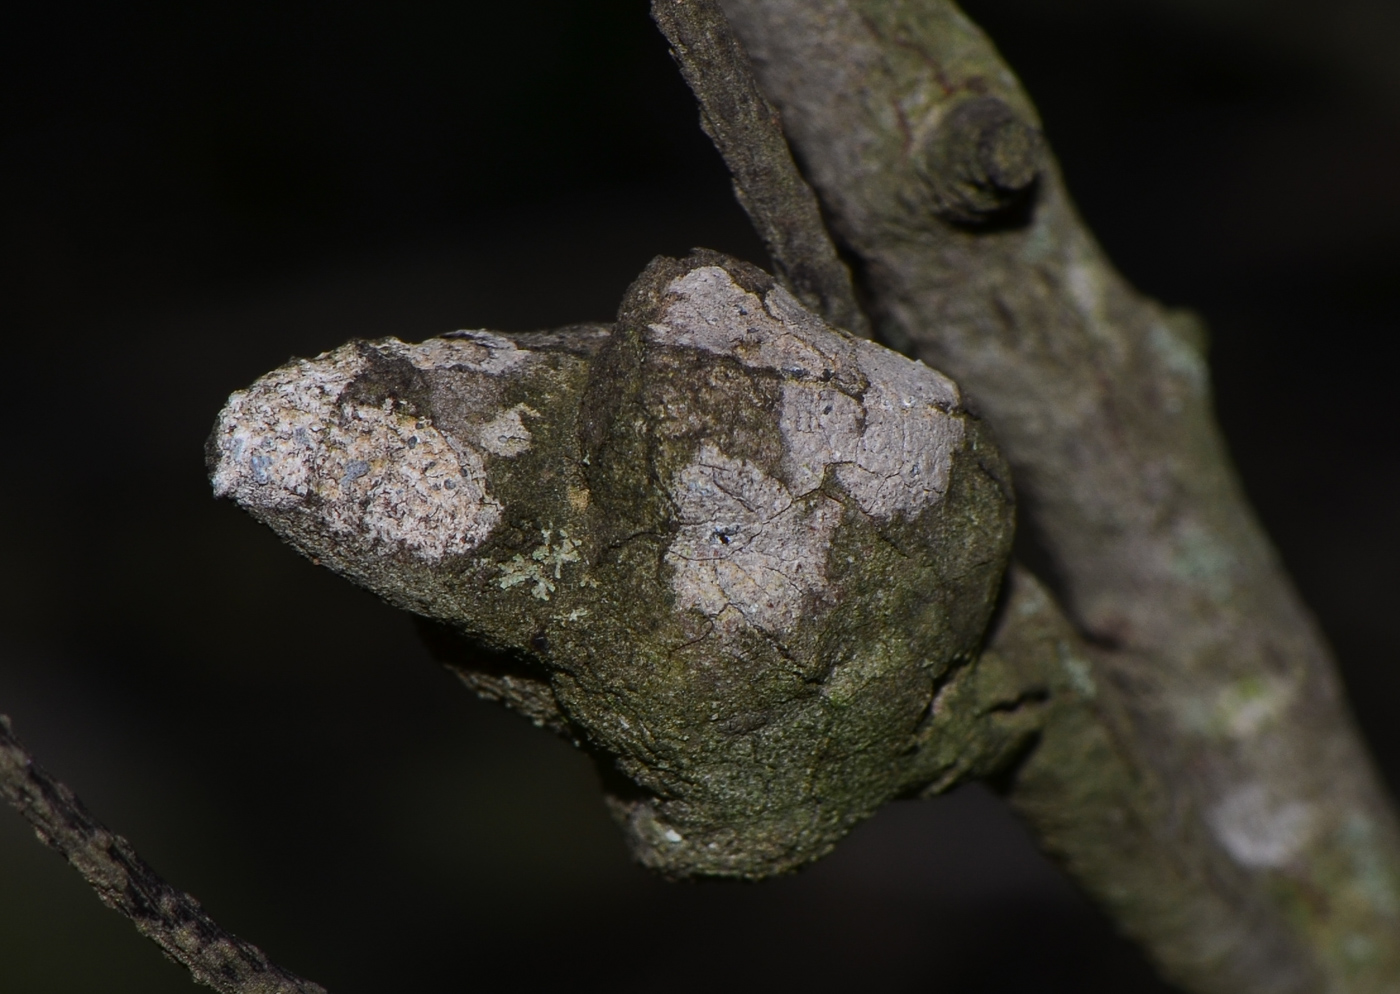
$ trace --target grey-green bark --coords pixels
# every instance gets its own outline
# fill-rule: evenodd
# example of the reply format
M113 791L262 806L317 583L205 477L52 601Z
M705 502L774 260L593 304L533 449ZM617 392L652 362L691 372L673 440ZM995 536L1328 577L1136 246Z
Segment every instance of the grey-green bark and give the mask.
M1139 296L1115 273L1076 216L1054 164L1047 160L1031 205L990 225L946 221L925 177L926 150L965 101L997 100L1032 127L1035 109L992 47L952 4L938 0L725 0L725 5L839 238L861 261L879 333L953 375L992 425L1011 462L1024 508L1054 566L1058 588L1077 629L1100 646L1151 661L1152 685L1129 690L1154 760L1199 808L1186 842L1219 848L1296 934L1320 980L1300 969L1296 989L1389 990L1400 984L1400 854L1395 819L1352 727L1328 652L1242 496L1211 414L1207 371L1194 323ZM1159 925L1120 916L1125 927L1154 951L1167 971L1200 989L1256 989L1210 978L1211 943L1161 935ZM1108 904L1113 881L1081 877Z
M1027 687L1038 681L1046 688L1047 705L1036 743L1003 786L1012 805L1029 823L1041 844L1100 904L1121 929L1140 941L1169 978L1190 991L1292 991L1326 989L1328 981L1283 914L1209 833L1198 791L1176 765L1154 708L1163 694L1155 667L1148 660L1121 653L1107 653L1084 642L1047 592L1026 570L1016 566L1009 575L1005 603L978 666L997 660Z

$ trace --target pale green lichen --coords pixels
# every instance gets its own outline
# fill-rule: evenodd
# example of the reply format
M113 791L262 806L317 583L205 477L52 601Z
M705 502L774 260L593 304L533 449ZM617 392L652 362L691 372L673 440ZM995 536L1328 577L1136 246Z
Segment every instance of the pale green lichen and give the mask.
M543 543L532 551L528 560L521 554L514 555L510 561L499 565L500 576L497 582L499 589L506 590L527 583L532 585L530 594L537 599L547 602L555 591L565 565L579 562L581 543L569 536L567 531L560 529L558 546L553 544L553 524L548 528L542 530Z
M1248 740L1274 727L1284 718L1295 701L1298 691L1297 680L1279 676L1249 675L1214 687L1206 686L1198 688L1194 694L1177 702L1181 725L1194 733L1216 739Z
M1097 687L1092 674L1092 666L1088 661L1077 656L1066 642L1056 644L1060 661L1072 687L1082 698L1093 699L1097 694Z
M501 574L495 584L505 591L523 584L532 584L531 595L540 601L548 601L568 564L580 561L578 553L583 543L569 537L564 529L559 530L559 545L553 545L554 528L553 524L539 532L545 540L527 559L517 552L509 561L497 567ZM586 610L580 614L576 608L570 615L571 621L588 615Z

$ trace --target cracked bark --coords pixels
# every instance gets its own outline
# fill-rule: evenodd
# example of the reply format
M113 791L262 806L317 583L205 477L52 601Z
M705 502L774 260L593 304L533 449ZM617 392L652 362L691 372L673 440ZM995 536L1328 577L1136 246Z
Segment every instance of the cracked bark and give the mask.
M1012 504L1001 458L951 382L937 372L821 322L761 269L703 250L684 260L656 259L627 292L616 324L542 335L469 332L410 346L393 339L352 344L275 371L229 399L207 451L216 493L233 499L302 552L394 603L503 653L490 667L452 659L469 685L583 745L599 758L610 786L610 805L638 859L669 876L761 877L793 869L826 853L853 826L894 796L947 787L1006 766L1035 732L1038 706L1015 707L1017 688L987 681L974 659L1010 549ZM533 414L507 447L490 427L524 403Z

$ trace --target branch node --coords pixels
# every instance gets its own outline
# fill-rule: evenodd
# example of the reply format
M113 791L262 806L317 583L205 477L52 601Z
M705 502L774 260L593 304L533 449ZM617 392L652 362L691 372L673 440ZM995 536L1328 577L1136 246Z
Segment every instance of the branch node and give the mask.
M1026 202L1044 166L1046 147L1040 131L1020 118L1005 102L993 96L980 96L962 101L950 110L915 152L914 165L924 182L933 213L952 223L979 225L998 220Z

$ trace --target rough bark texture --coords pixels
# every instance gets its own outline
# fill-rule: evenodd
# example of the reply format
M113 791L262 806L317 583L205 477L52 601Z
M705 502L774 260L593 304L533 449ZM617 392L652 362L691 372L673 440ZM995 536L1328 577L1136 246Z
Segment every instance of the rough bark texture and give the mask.
M889 798L995 772L1020 753L1039 722L1039 698L973 663L1009 553L1013 507L1002 461L951 382L926 366L827 326L760 270L709 252L685 260L657 259L626 294L616 327L508 337L477 331L410 346L392 339L351 345L277 370L231 398L209 443L213 484L308 555L401 606L500 650L492 666L463 666L467 683L595 751L613 784L611 805L640 860L670 875L766 876L815 859Z
M778 114L760 92L749 61L716 0L652 0L652 16L668 40L682 73L700 103L702 127L715 143L731 173L737 198L746 210L770 254L777 276L803 303L833 325L870 338L869 322L856 301L849 270L839 258L822 219L818 201L793 161Z
M103 903L127 917L171 959L187 968L196 981L225 994L326 994L323 988L274 966L259 949L220 928L191 896L172 887L138 856L124 838L109 831L89 813L68 788L37 765L12 734L8 718L0 714L0 795L26 818L41 841L63 855L97 893Z
M979 665L985 668L996 659L1021 687L1043 686L1047 703L1038 740L1003 786L1014 808L1029 822L1042 846L1104 907L1114 921L1145 944L1174 980L1190 991L1292 991L1318 989L1325 982L1310 954L1269 898L1208 834L1197 794L1160 747L1160 726L1136 707L1161 693L1152 663L1121 653L1108 653L1084 643L1045 589L1022 567L1010 571L1004 602Z
M1199 990L1395 990L1400 984L1400 843L1395 820L1349 718L1328 652L1243 498L1214 423L1200 334L1191 321L1139 296L1113 270L1074 213L1054 164L1047 158L1030 197L978 222L950 216L928 170L951 170L947 130L969 103L994 101L1030 129L1038 124L1032 105L986 39L946 0L723 0L769 98L780 108L790 140L838 235L861 263L879 334L953 375L993 426L1015 472L1024 511L1055 570L1054 582L1076 627L1094 644L1149 662L1152 681L1127 692L1153 765L1191 797L1183 843L1217 848L1249 882L1239 920L1262 898L1315 963L1289 980L1267 971L1253 978L1212 972L1220 942L1113 901L1115 882L1085 863L1076 868L1082 883L1117 911L1124 927L1149 947L1168 974ZM1252 925L1234 940L1238 949L1262 939ZM962 162L978 160L980 143L963 140Z

